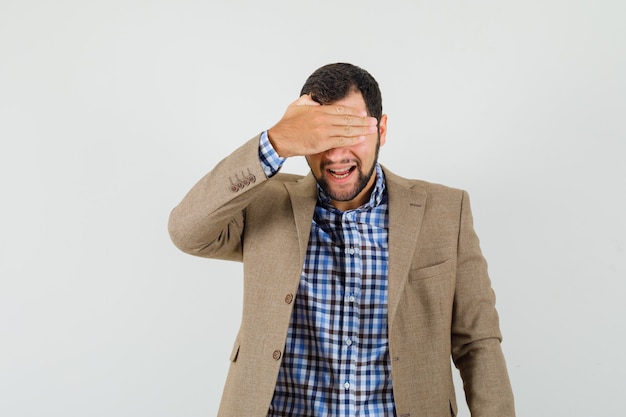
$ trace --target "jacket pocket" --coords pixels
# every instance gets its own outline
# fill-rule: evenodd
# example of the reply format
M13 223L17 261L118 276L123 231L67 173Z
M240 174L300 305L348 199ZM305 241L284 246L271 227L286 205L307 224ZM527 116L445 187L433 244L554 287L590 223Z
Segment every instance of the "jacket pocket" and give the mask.
M454 266L454 259L449 259L438 264L423 268L411 270L409 273L409 280L413 281L425 279L437 276L443 274L448 273L452 271Z

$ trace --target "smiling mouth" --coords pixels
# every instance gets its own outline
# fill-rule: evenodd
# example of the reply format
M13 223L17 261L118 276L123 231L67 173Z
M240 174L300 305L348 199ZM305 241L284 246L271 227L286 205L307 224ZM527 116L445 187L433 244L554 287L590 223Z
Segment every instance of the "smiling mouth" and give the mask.
M339 179L343 179L348 177L356 168L356 166L350 166L352 167L337 169L328 169L328 173L334 178Z

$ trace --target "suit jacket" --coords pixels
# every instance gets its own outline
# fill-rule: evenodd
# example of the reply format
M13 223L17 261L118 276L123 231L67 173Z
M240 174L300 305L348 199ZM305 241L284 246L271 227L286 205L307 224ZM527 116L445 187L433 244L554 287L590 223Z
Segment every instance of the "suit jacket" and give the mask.
M388 328L393 387L397 414L401 417L444 416L457 415L450 356L460 371L468 405L474 417L514 417L513 397L500 345L501 335L486 263L479 248L479 241L474 231L468 196L464 191L400 177L384 168L389 201ZM249 141L223 160L194 186L170 215L169 230L173 242L184 252L199 256L244 262L244 297L242 321L230 358L231 363L218 415L222 417L266 417L273 394L306 251L317 194L315 179L310 174L304 177L280 173L267 180L258 158L259 136Z

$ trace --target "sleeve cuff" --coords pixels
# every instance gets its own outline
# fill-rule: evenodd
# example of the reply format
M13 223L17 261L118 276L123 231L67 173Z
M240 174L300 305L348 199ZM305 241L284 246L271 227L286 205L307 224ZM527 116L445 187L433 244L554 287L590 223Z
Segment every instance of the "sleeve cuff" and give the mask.
M268 178L272 177L280 170L286 159L279 156L271 144L268 137L267 131L265 131L260 135L259 146L259 159L263 170Z

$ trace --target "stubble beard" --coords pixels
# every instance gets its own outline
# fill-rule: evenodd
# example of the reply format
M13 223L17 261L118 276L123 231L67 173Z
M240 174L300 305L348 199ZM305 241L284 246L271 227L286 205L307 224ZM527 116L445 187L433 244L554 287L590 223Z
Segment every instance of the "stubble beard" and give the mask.
M363 174L361 163L359 160L354 160L356 166L355 171L358 175L357 181L352 189L344 190L333 190L325 177L326 175L325 164L322 164L321 168L322 174L320 178L316 178L317 182L326 195L332 200L344 202L353 200L355 198L365 189L375 171L380 145L380 139L378 139L374 161L373 161L369 171L367 174ZM341 161L344 162L353 162L350 160L348 161Z

